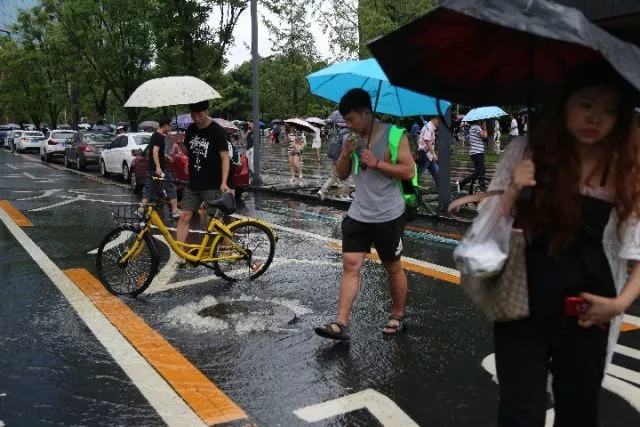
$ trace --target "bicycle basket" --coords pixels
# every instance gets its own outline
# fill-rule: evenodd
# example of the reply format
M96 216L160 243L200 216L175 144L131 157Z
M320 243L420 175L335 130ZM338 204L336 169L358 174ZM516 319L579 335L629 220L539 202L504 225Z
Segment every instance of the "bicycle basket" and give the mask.
M126 225L139 226L143 220L143 215L139 215L137 209L138 211L139 205L137 204L119 204L115 205L111 205L110 208L114 222L118 225Z

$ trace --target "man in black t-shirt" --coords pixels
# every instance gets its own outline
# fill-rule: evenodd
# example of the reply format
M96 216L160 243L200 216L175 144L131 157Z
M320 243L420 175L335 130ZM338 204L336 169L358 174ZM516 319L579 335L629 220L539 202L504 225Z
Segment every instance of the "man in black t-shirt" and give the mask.
M232 191L233 185L232 177L230 173L230 157L225 129L208 116L208 100L189 105L191 118L193 122L186 131L184 146L189 158L189 183L183 194L181 214L177 229L177 241L185 242L188 234L189 224L194 212L198 210L203 202L209 202L219 199L222 193Z
M166 167L165 142L166 136L171 128L171 119L166 118L159 121L159 127L157 131L152 134L147 148L148 154L148 173L143 192L143 197L138 212L140 215L144 212L144 208L148 202L154 195L153 193L154 189L163 188L166 192L169 199L172 210L172 217L177 219L180 214L177 205L177 193L175 184L172 182L172 178L168 172ZM166 181L153 181L152 177L155 175L157 177L164 177Z

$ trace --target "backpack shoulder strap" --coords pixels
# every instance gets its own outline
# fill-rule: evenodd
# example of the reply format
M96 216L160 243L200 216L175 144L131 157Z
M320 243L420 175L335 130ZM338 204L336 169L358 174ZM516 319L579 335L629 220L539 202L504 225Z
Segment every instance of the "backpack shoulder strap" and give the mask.
M397 162L400 140L401 142L402 137L406 131L406 129L399 127L395 125L392 125L389 132L389 145L390 159L392 164L396 164Z

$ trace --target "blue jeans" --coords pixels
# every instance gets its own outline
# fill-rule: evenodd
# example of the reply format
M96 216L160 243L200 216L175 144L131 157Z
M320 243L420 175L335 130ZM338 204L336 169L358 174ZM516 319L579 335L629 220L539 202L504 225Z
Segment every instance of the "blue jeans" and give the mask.
M439 167L437 161L429 160L425 162L417 165L418 179L426 169L430 172L437 190L438 186L439 180Z

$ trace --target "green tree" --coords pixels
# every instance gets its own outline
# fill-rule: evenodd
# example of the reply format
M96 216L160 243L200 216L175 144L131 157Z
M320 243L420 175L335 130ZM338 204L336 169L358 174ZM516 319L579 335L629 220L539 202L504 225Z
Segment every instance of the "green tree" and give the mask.
M151 23L156 4L154 0L76 0L72 1L58 0L42 0L45 10L60 23L70 47L76 51L95 74L97 78L108 86L117 100L123 104L138 86L150 76L151 66L154 56L154 36ZM129 121L136 122L140 113L140 109L126 109Z
M367 43L376 38L389 33L423 15L437 6L438 0L359 0L358 11L360 42L359 50L361 59L372 56L367 47Z

